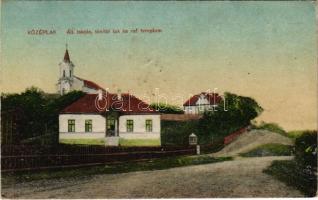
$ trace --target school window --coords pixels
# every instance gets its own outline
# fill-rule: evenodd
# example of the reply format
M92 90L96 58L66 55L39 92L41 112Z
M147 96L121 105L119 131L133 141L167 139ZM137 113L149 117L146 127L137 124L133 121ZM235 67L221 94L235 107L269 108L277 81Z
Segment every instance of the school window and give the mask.
M127 120L126 122L127 132L133 132L133 128L134 124L133 125L133 120Z
M92 120L85 120L85 132L92 132Z
M69 121L68 119L68 132L75 132L75 120L74 119L70 119Z
M145 124L146 122L146 132L152 132L152 121L153 120L149 119L147 120L146 120Z

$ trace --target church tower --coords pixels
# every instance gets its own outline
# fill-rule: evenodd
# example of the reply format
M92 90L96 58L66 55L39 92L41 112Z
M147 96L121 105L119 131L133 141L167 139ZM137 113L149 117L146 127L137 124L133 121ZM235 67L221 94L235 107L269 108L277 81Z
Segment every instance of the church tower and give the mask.
M58 87L58 91L60 95L66 94L67 93L73 90L74 78L74 64L71 62L67 46L66 44L66 50L65 52L63 61L60 63L59 64L59 74Z

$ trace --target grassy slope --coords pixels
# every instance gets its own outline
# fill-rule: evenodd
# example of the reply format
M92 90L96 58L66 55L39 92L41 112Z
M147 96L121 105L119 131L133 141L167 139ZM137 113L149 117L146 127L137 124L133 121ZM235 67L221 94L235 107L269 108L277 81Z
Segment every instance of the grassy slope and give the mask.
M158 139L122 139L121 137L120 141L120 145L123 146L160 146L160 140ZM96 145L105 145L105 143L103 139L62 139L61 138L60 143L69 144L79 144Z
M160 140L158 139L128 139L130 140L126 139L120 139L120 145L123 146L160 146Z
M292 151L293 147L291 145L287 145L279 144L271 143L273 144L265 144L255 148L249 151L244 153L240 153L240 156L247 157L252 157L269 156L287 156L292 155Z
M295 139L302 135L303 133L307 131L308 130L293 130L295 131L290 131L286 132L286 135L287 137Z
M100 139L62 139L61 138L60 143L67 144L80 144L95 145L105 145L105 144L104 140Z
M264 122L254 128L260 129L264 129L270 131L275 132L287 137L294 139L300 136L305 132L309 130L302 130L286 131L281 127L278 124L274 123L266 123Z

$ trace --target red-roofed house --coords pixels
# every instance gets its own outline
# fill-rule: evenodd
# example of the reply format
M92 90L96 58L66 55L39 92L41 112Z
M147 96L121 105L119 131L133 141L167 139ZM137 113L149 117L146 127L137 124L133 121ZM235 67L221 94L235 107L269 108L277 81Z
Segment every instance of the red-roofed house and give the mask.
M216 93L210 93L202 92L202 93L195 95L190 98L183 104L184 110L186 114L201 114L205 111L209 110L211 111L215 110L219 103L221 102L222 98Z
M150 108L149 105L131 94L114 94L99 90L101 91L97 94L87 94L62 110L59 116L59 139L103 139L107 137L106 141L114 141L114 137L118 141L118 138L133 139L160 139L160 112Z

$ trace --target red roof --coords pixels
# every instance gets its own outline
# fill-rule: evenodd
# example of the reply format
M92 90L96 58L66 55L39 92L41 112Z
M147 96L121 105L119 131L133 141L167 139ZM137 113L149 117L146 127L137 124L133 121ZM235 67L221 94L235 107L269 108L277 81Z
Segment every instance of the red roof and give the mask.
M184 103L183 106L195 106L200 96L203 95L204 95L206 99L207 98L210 103L210 105L218 104L223 99L216 93L207 93L203 92L199 94L193 96Z
M87 94L62 110L61 113L98 113L100 114L105 112L105 110L108 111L112 110L117 111L124 114L159 114L159 112L153 109L149 108L149 105L136 97L130 94L124 93L126 94L121 94L121 100L118 99L117 94L106 93L104 92L102 100L98 100L98 94Z
M64 113L96 113L101 112L96 108L95 104L96 94L86 94L86 95L74 102L65 108L60 112Z
M105 91L106 91L106 90L97 84L95 82L80 78L80 77L75 76L76 78L83 81L84 82L84 86L92 89L99 90L99 89Z
M90 88L97 90L101 89L102 90L106 90L102 88L102 87L95 83L91 81L87 80L84 80L83 78L84 84L84 86Z

